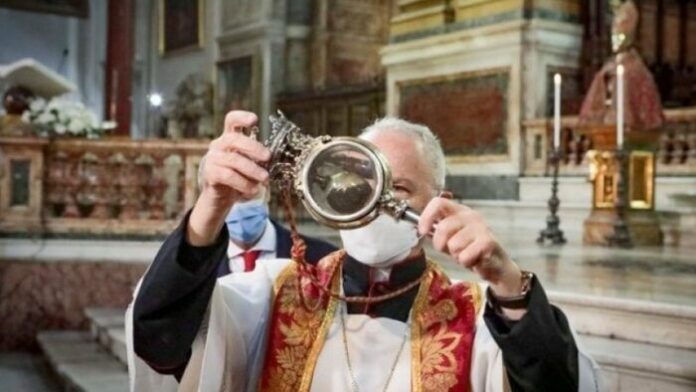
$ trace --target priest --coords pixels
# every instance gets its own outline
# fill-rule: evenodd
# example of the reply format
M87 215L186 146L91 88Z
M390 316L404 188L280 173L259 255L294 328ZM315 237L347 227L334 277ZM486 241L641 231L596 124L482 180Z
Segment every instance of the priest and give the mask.
M268 261L249 273L227 275L217 280L206 320L199 328L179 390L226 391L599 391L595 363L578 346L564 314L549 303L540 282L532 272L524 271L508 257L479 213L444 197L445 159L438 141L427 127L396 119L383 119L366 129L361 137L373 143L385 156L391 168L396 196L422 212L419 227L384 215L362 228L340 231L343 249L326 256L314 268L286 258ZM224 250L229 236L223 220L227 210L240 200L254 196L269 178L263 165L271 156L264 146L240 132L258 122L254 113L236 111L227 114L224 135L212 142L203 174L204 186L194 208L182 225L186 228L178 246L190 253L191 275L209 276L214 261L206 255ZM459 265L474 271L488 284L484 288L475 283L452 282L435 262L428 260L423 248L424 241L432 241L433 247L450 255ZM149 342L135 335L135 353L142 357L156 354L148 351ZM133 321L135 330L155 327L136 317Z

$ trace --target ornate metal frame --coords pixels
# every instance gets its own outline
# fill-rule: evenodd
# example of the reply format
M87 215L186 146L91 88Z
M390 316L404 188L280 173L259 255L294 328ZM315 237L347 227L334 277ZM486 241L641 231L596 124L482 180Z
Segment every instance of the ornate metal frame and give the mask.
M314 219L323 224L338 229L349 229L363 226L375 219L381 212L385 212L397 219L404 219L418 223L418 214L409 208L407 203L394 197L390 169L386 159L375 146L365 140L349 137L333 137L325 135L314 138L303 133L299 127L290 121L279 111L277 116L269 116L272 127L271 136L264 142L271 152L271 159L268 165L271 182L282 192L294 192ZM350 146L364 153L373 162L377 175L376 192L365 205L356 212L349 214L335 214L320 207L311 194L308 185L308 174L317 157L329 149L339 145Z

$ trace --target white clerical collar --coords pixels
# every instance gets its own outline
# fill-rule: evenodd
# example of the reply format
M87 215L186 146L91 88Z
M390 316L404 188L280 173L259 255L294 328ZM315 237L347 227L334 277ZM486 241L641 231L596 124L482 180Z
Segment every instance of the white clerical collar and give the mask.
M276 248L276 229L268 218L266 221L266 226L262 235L258 241L248 251L258 250L262 252L275 252ZM233 258L242 254L246 251L230 240L227 252L229 258Z

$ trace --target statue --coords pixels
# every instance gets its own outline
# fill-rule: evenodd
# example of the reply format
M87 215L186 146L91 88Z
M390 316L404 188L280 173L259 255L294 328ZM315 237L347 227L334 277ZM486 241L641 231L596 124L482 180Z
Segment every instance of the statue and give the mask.
M212 84L203 75L194 73L187 76L178 86L176 90L176 98L169 109L168 116L168 121L176 123L172 128L180 127L183 138L187 138L210 137L214 136L215 132L213 124L213 91Z
M653 146L659 134L656 130L665 123L660 96L652 75L634 46L639 15L638 10L632 0L611 0L614 13L611 42L613 55L595 76L581 108L578 125L589 131L593 147L587 154L593 191L592 211L583 224L583 240L584 244L618 246L646 245L657 246L662 245L662 234L658 217L654 210L655 179ZM616 123L617 123L616 74L618 65L624 65L624 121L628 146L618 145ZM637 171L629 167L643 168Z
M611 38L613 55L595 76L588 92L582 105L579 117L579 126L611 125L616 123L616 104L615 93L617 65L623 64L626 90L625 99L625 122L628 131L632 130L652 130L660 127L664 123L664 118L660 96L652 75L634 46L639 16L638 9L632 0L611 0L614 15Z

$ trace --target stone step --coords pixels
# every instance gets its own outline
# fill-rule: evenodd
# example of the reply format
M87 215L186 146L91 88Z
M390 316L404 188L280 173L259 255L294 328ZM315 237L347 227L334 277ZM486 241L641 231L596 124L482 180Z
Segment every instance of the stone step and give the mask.
M122 363L127 364L126 346L125 339L125 309L119 308L86 308L84 312L90 323L90 331L93 338L96 341Z
M11 392L19 391L42 392L51 392L62 391L63 389L45 357L39 354L25 352L9 351L2 350L0 353L0 390Z
M603 391L610 392L629 391L633 392L646 391L675 392L684 392L696 390L696 350L668 347L663 347L655 345L587 335L578 335L578 344L591 355L600 367L603 387Z
M87 392L114 392L127 391L129 386L127 368L96 342L88 331L43 331L36 336L41 348L49 362L53 370L58 376L62 382L66 391Z
M135 263L146 265L152 261L162 243L160 240L152 241L94 239L30 238L1 238L0 243L0 254L7 260L27 260L43 262L70 261L106 262Z
M93 308L85 308L84 313L90 324L90 330L94 338L104 344L108 344L108 328L124 327L125 317L125 309L121 308Z
M605 297L574 293L550 291L548 294L550 301L563 310L577 333L670 347L696 350L696 307L669 304L636 300Z
M109 338L109 344L108 348L111 354L117 358L122 364L127 365L127 350L125 333L125 329L122 327L118 327L114 328L110 328L108 331Z
M563 308L577 332L579 343L599 363L607 391L657 390L662 391L691 391L696 389L696 313L693 308L645 302L554 292L548 292L551 301ZM96 347L95 339L83 334L75 341L84 346L84 338L92 342L78 359L95 360L100 372L104 366L98 359L109 353L112 367L116 357L120 362L121 368L125 373L126 354L125 333L123 326L113 326L124 311L116 309L90 309L88 314L98 332L101 347ZM63 339L68 340L73 336L68 332ZM82 370L87 371L89 366L83 366Z

